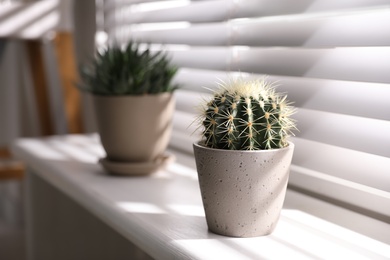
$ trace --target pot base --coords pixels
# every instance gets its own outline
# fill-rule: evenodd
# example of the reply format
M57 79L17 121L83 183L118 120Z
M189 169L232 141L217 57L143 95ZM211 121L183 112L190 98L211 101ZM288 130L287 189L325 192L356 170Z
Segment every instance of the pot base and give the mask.
M108 173L114 175L124 175L131 176L148 175L153 173L161 169L171 162L174 162L175 156L171 154L164 154L153 161L147 162L118 162L109 160L107 157L99 159L99 162Z

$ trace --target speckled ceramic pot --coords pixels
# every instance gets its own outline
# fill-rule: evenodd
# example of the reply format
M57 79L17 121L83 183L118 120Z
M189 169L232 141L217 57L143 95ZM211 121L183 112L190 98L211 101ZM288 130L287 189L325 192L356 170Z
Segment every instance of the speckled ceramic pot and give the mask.
M214 149L203 146L197 142L193 144L194 151L204 209L209 230L218 234L236 237L251 237L268 235L273 231L279 218L284 201L289 175L289 169L293 155L294 145L290 142L288 147L279 149L255 151L245 151Z

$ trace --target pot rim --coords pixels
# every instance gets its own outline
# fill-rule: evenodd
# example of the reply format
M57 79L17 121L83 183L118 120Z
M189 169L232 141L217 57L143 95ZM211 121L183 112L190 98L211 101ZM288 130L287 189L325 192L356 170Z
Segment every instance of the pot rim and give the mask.
M225 149L211 148L204 145L204 141L197 141L193 143L193 146L201 149L218 152L233 153L245 153L249 154L254 153L267 153L285 150L290 149L294 149L295 146L293 142L289 141L288 142L288 146L281 148L270 149L260 150L231 150Z

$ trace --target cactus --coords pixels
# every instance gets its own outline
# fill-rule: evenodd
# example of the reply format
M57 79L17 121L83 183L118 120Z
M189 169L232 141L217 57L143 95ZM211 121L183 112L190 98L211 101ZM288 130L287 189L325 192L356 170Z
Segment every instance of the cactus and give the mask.
M276 93L274 86L264 80L254 80L246 81L242 79L238 79L225 83L220 83L220 90L215 93L213 99L204 106L200 119L201 123L204 127L203 133L204 143L207 147L220 149L241 150L259 150L272 149L286 147L288 144L287 138L292 134L292 130L296 128L295 121L289 117L296 111L286 99L286 95Z

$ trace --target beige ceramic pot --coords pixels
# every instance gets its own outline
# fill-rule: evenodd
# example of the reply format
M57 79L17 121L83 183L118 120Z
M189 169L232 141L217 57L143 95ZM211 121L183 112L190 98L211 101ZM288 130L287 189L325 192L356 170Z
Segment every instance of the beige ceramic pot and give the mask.
M163 154L168 145L171 133L171 123L174 110L174 96L170 93L162 93L164 94L136 96L93 96L94 107L95 109L98 128L102 144L107 154L107 159L113 162L149 162L155 160Z
M245 151L214 149L203 146L195 142L193 146L204 209L209 230L218 234L236 237L251 237L268 235L273 231L279 218L284 201L289 175L289 169L293 155L294 145L290 142L288 147L279 149L252 151Z

